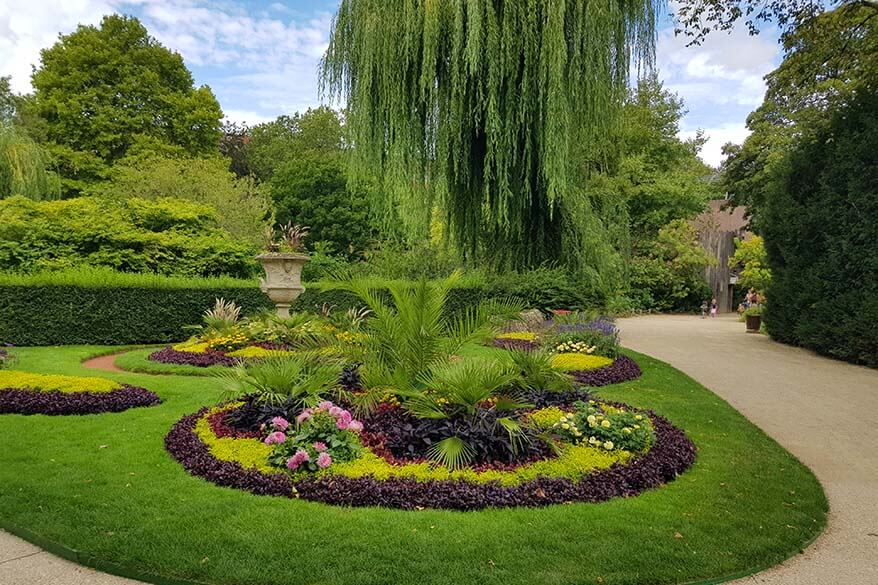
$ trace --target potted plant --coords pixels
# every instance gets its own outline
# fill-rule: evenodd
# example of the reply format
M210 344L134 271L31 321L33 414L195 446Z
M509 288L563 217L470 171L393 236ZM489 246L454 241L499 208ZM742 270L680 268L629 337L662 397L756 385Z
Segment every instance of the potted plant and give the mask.
M267 229L267 251L257 257L263 266L266 276L260 280L260 287L275 304L278 316L285 318L290 316L289 310L291 305L305 289L301 282L301 274L304 264L310 260L309 256L303 253L304 247L304 240L310 229L289 222L280 228L278 233L272 228Z
M746 329L748 333L759 333L761 328L761 322L763 311L763 307L760 305L753 305L745 310L743 313L746 323Z

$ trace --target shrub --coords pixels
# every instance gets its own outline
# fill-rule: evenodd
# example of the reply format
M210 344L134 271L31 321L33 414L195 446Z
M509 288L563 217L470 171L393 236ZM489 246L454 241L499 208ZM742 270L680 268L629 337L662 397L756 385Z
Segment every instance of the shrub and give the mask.
M12 413L30 415L34 414L51 415L81 415L108 412L119 412L137 407L153 406L161 402L159 397L146 389L121 384L117 389L107 392L78 391L74 392L48 391L24 389L0 389L0 414Z
M186 337L183 327L200 322L204 310L213 305L217 297L235 301L245 313L272 307L271 302L257 287L255 282L223 278L208 279L170 278L148 275L121 274L106 270L84 269L60 273L39 274L30 276L0 275L0 341L17 345L95 344L135 344L176 342Z
M84 266L102 266L125 272L140 272L179 276L227 276L248 278L256 274L257 266L253 247L232 240L228 233L216 227L215 212L209 207L186 201L172 199L108 201L94 196L60 201L35 202L19 197L0 200L0 271L27 273Z
M0 371L0 388L8 388L29 390L43 392L75 393L82 392L105 393L117 390L122 387L117 383L108 379L93 377L81 377L58 375L46 375L20 371Z
M595 370L612 364L613 360L609 358L581 353L558 353L552 359L552 366L560 370L570 372Z

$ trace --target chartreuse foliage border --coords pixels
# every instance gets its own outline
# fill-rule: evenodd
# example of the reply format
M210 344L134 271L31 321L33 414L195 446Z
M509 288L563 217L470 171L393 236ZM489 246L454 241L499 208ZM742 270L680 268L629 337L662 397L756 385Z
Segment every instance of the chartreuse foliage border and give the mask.
M619 498L603 503L463 512L428 510L416 512L375 508L345 508L298 500L263 497L215 486L190 475L164 451L163 438L178 419L220 399L221 390L211 378L102 373L103 377L150 387L164 400L160 406L114 414L59 419L0 415L0 525L78 561L154 582L197 582L224 585L273 585L300 583L376 585L388 583L428 585L468 583L518 585L599 582L609 584L714 582L774 565L805 547L824 527L827 505L822 489L810 471L724 401L675 369L645 356L635 355L644 372L640 380L599 388L599 397L657 411L686 432L699 448L696 464L675 481L634 498ZM107 348L72 347L19 349L19 369L86 376L78 362Z

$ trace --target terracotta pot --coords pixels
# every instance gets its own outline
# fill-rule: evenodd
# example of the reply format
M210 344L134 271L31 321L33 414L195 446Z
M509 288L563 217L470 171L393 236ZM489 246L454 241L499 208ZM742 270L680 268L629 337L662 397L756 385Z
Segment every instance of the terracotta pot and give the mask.
M289 317L289 310L291 305L301 294L305 289L301 282L301 274L304 264L310 260L308 255L294 253L267 253L257 256L257 260L262 264L265 272L265 277L260 280L260 287L274 303L279 317Z
M746 321L746 329L748 333L759 333L761 328L761 315L749 315L745 317Z

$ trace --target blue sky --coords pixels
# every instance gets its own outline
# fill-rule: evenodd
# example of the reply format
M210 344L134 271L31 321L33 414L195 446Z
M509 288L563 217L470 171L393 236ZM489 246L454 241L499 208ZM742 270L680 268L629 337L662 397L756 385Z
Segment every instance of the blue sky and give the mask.
M0 75L11 75L14 90L28 92L31 66L39 61L39 50L54 43L58 34L72 32L78 23L97 24L103 14L119 12L138 16L161 43L182 54L197 83L211 86L229 119L256 123L319 104L316 67L327 41L331 18L339 0L0 0ZM687 47L685 38L675 38L669 22L660 32L656 58L661 79L683 98L689 111L680 133L687 138L702 128L710 139L701 156L714 166L721 161L720 148L726 141L741 142L746 136L746 115L760 104L765 90L762 78L779 64L781 54L776 35L770 30L758 37L750 37L742 27L731 34L715 33L702 47Z

